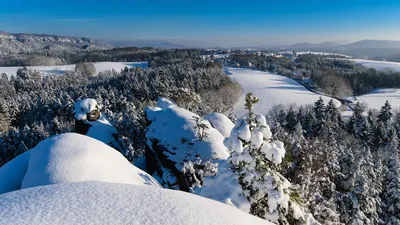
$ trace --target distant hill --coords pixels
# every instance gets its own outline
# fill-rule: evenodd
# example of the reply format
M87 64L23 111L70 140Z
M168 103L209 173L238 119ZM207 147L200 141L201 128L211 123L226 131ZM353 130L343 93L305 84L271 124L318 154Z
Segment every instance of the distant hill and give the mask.
M382 40L362 40L356 42L345 45L342 45L341 48L350 49L385 49L385 48L389 49L394 48L399 48L400 50L400 41Z
M101 41L95 40L89 38L79 37L68 37L55 35L39 34L12 33L0 31L0 51L4 53L14 53L32 51L48 50L59 51L85 50L94 49L107 49L111 47Z
M114 41L107 41L108 44L118 47L138 47L140 48L145 47L162 48L166 49L183 48L190 48L187 46L181 45L169 42L170 41L160 40L118 40Z
M302 49L307 48L311 50L317 48L329 48L333 47L340 46L340 44L333 42L326 42L318 43L314 44L306 42L302 42L304 43L297 43L293 45L289 46L289 48L298 49Z
M297 43L293 45L287 46L283 49L290 51L292 50L299 51L311 51L326 52L342 54L347 55L358 58L371 58L378 57L385 58L388 56L396 55L400 54L400 41L386 40L363 40L343 45L339 44L335 42L325 42L314 44L306 42L301 43Z

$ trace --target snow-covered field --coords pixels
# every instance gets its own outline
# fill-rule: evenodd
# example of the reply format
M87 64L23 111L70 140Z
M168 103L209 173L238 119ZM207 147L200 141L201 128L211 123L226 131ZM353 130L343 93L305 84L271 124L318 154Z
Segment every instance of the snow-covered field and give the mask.
M227 74L241 85L244 91L244 92L238 102L233 106L237 117L245 115L247 110L244 107L245 94L249 92L253 93L253 95L259 98L259 103L254 107L254 112L266 115L273 106L281 104L286 105L294 104L298 106L303 105L312 104L321 97L323 98L326 103L333 98L316 94L307 90L304 86L289 78L283 76L261 71L237 68L226 68ZM335 105L340 106L340 102L334 99Z
M96 70L96 72L103 72L109 70L114 70L119 72L122 69L126 67L131 68L135 67L139 67L146 68L147 66L147 62L98 62L94 63ZM39 70L42 74L47 75L52 75L63 74L68 70L73 72L75 68L75 64L70 64L72 65L52 66L38 66L26 67L35 70ZM4 73L8 75L8 76L15 75L17 71L17 70L22 67L0 67L0 74Z
M375 70L382 70L386 68L390 68L397 72L400 72L400 63L396 62L382 61L369 60L359 59L349 59L357 64L359 64L365 67L377 69Z
M379 110L385 103L388 100L392 107L393 108L399 108L400 106L400 89L391 89L387 88L389 89L376 89L367 94L355 97L354 97L347 98L355 103L358 101L363 102L367 104L368 108L375 109Z

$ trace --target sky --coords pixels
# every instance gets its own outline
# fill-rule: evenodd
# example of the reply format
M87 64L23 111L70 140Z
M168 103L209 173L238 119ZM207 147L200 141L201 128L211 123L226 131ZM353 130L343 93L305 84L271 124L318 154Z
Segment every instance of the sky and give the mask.
M177 1L149 0L79 0L60 1L52 0L0 0L0 30L5 32L24 33L41 33L72 36L81 36L104 40L165 40L182 45L209 47L214 46L229 47L294 44L299 42L354 41L365 39L400 40L400 0L335 0L331 1L321 0L221 0L181 0Z

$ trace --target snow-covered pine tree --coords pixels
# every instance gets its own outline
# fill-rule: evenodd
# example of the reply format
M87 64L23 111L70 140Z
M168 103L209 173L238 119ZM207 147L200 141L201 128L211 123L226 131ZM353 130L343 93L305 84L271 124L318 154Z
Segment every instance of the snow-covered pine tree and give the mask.
M319 134L325 127L326 122L326 118L325 115L326 115L324 102L321 96L314 104L314 108L313 108L315 116L315 120L313 126L313 134Z
M363 114L364 111L359 102L357 102L354 108L353 114L350 118L347 124L347 128L348 132L353 134L359 137L363 137L364 133L364 128L365 120L362 114Z
M382 213L384 214L380 217L384 219L384 224L389 225L400 225L400 158L398 144L399 146L397 135L392 130L392 134L390 142L381 150L386 151L381 155L386 155L386 157L383 157L384 167L384 183L382 198L383 204Z
M392 118L393 114L391 110L391 106L387 100L384 106L383 105L378 116L377 123L375 130L375 134L374 136L375 140L374 142L376 147L380 147L378 146L383 145L390 141L392 131L390 122Z
M233 165L233 169L239 174L239 181L243 189L244 196L248 199L251 204L250 213L275 223L282 224L300 224L313 223L318 224L311 216L304 213L300 205L302 201L299 197L299 195L291 186L290 182L278 172L278 167L285 155L285 149L282 142L275 140L271 140L272 134L264 116L260 114L256 114L251 111L253 106L259 100L250 93L246 97L246 101L245 105L248 113L237 121L227 142L228 146L232 151L231 161Z
M387 100L384 105L382 107L378 116L378 122L380 122L384 123L385 126L388 126L388 124L392 118L393 115L391 106Z

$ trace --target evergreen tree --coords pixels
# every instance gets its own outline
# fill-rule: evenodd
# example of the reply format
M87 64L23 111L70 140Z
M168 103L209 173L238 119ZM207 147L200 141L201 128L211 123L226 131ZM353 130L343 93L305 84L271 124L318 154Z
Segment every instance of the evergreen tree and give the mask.
M243 193L249 201L251 205L250 213L273 222L280 224L295 224L304 223L308 220L310 216L305 214L299 206L301 201L298 197L297 193L291 186L290 182L278 172L278 165L282 163L283 158L285 154L285 150L282 142L271 140L272 135L263 115L253 113L252 108L257 99L248 94L245 105L248 112L244 117L238 119L227 142L228 147L233 151L231 158L234 170L239 174L239 181L243 189Z
M382 107L378 116L378 122L382 122L386 127L388 126L390 121L392 118L393 114L391 110L392 110L391 106L387 100L384 105Z
M358 137L363 137L365 134L365 130L363 129L366 129L365 124L366 122L362 114L364 112L359 102L357 102L354 109L353 114L350 118L347 124L347 128L348 132L353 134L357 136Z
M384 182L385 186L383 189L383 213L382 218L384 218L384 224L394 225L395 223L396 225L400 224L400 163L399 146L397 135L393 134L391 138L390 143L384 149L386 157L384 157L385 166L384 173Z
M295 127L298 121L297 122L297 117L294 109L293 106L290 106L288 112L287 112L285 120L286 120L286 124L285 128L290 131L292 131Z
M320 97L314 104L314 108L313 108L315 116L315 120L313 126L313 134L319 134L325 127L326 119L325 114L326 116L325 110L325 106L322 97Z

